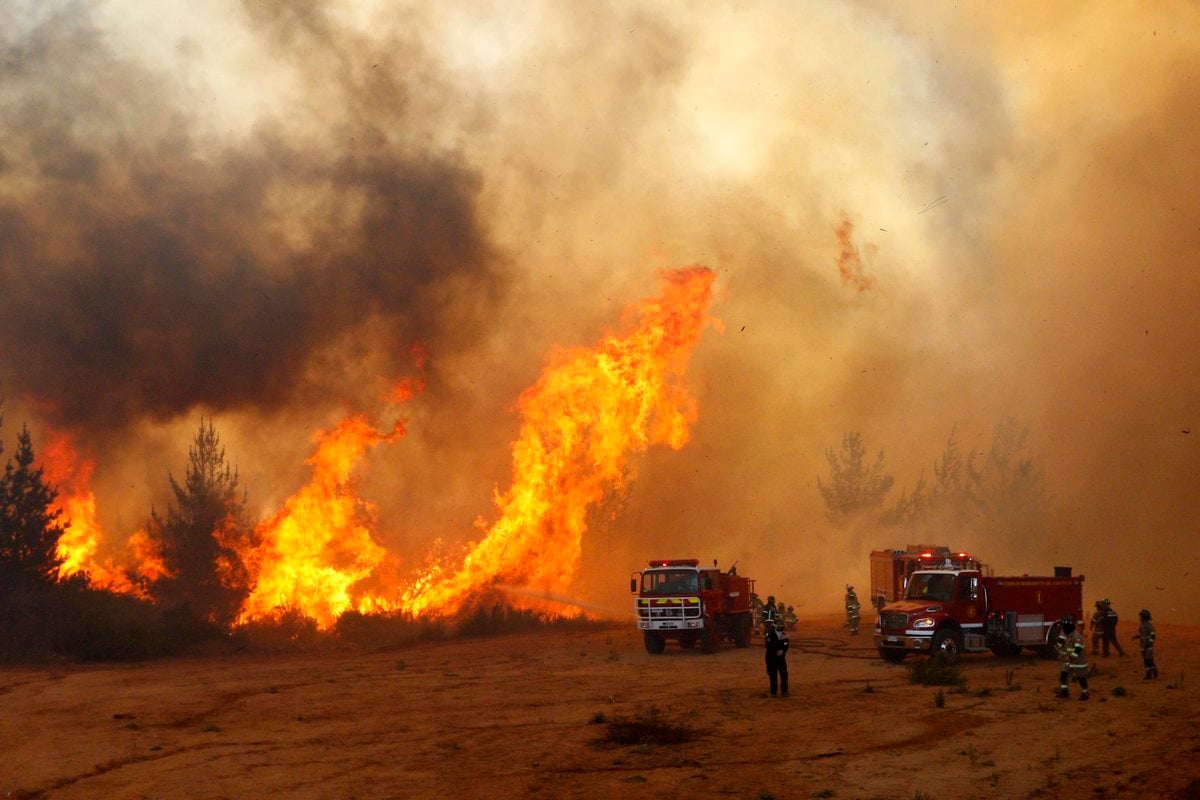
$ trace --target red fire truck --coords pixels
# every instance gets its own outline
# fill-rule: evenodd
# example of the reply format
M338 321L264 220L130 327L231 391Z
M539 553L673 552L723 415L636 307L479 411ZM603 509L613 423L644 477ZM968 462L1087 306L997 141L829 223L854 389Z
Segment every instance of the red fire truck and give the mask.
M903 550L897 549L875 550L870 555L870 602L877 610L887 603L902 599L909 578L915 570L939 567L962 569L976 569L987 571L983 565L969 553L952 551L948 547L932 545L909 545Z
M752 621L751 597L754 586L754 580L737 575L735 567L722 572L713 561L713 568L700 568L698 559L650 560L647 568L632 575L629 589L636 595L635 608L638 628L643 631L645 649L652 654L663 653L667 640L677 640L683 648L694 648L698 643L704 653L716 652L722 639L732 640L738 648L748 647L751 641Z
M1066 613L1082 620L1082 576L1071 577L1071 567L1055 567L1053 576L1027 576L995 577L982 574L979 569L936 568L915 570L909 577L903 599L883 606L876 620L874 639L881 657L896 664L909 653L941 653L953 659L961 652L991 651L998 655L1016 655L1025 646L1051 656L1059 631L1059 621Z

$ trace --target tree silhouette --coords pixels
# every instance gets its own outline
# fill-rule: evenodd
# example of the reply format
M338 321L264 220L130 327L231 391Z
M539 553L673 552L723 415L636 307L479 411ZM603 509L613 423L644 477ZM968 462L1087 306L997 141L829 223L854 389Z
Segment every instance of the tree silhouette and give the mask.
M840 453L835 452L831 446L825 453L831 470L830 484L825 486L818 477L818 486L825 502L827 520L842 527L855 517L865 513L877 511L881 506L894 481L893 477L884 471L884 451L880 451L873 464L866 466L866 449L858 432L844 433Z
M35 455L28 430L23 427L19 435L15 459L8 462L0 479L0 591L24 587L53 585L56 581L62 560L57 554L56 547L63 530L58 518L59 512L51 509L58 493L44 481L42 468L34 466Z
M189 451L189 461L182 486L169 474L174 501L169 504L165 518L151 510L150 534L159 540L167 574L149 587L153 598L170 606L188 611L196 618L223 628L231 624L242 602L252 588L243 555L252 543L253 530L247 518L245 491L240 491L237 470L228 464L220 439L211 422L202 419Z
M934 539L951 532L955 536L969 533L1011 542L1037 540L1044 528L1050 498L1046 490L1041 468L1025 452L1028 431L1012 417L1004 417L994 427L992 440L986 456L974 452L964 459L958 444L956 428L952 429L940 460L933 462L934 482L929 486L923 474L911 492L905 491L884 517L884 522L909 529L915 537Z

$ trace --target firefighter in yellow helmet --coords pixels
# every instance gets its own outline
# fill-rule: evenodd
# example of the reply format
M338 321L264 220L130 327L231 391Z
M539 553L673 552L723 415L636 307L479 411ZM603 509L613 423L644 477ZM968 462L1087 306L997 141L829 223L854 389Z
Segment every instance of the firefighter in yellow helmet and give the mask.
M1088 675L1089 667L1086 648L1083 637L1077 628L1073 615L1066 615L1060 620L1059 627L1060 631L1056 641L1056 647L1060 662L1060 674L1057 695L1062 698L1069 698L1069 681L1073 680L1079 683L1081 691L1080 700L1086 702L1089 698Z

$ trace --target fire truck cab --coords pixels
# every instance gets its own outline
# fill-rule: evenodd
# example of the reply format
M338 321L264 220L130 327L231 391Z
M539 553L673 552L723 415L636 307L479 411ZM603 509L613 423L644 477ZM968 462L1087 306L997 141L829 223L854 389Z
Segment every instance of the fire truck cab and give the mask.
M873 550L870 555L870 602L877 610L887 603L903 598L910 577L915 570L942 568L987 570L982 563L966 552L953 551L946 546L911 544L904 549Z
M1016 655L1026 646L1051 656L1059 631L1059 621L1066 613L1082 619L1082 576L1072 577L1070 567L1056 567L1054 576L1033 576L995 577L984 575L979 569L917 569L909 577L903 599L883 606L876 620L874 639L881 657L890 662L901 662L908 653L942 654L952 658L963 652L978 652L989 650L998 655Z
M648 561L648 567L631 575L630 590L636 595L635 610L638 628L642 631L646 650L653 655L662 653L668 640L677 640L685 650L700 645L703 652L709 653L717 651L721 639L729 639L739 648L749 647L752 628L751 598L754 581L737 574L733 567L727 572L716 568L700 568L698 559L661 559Z

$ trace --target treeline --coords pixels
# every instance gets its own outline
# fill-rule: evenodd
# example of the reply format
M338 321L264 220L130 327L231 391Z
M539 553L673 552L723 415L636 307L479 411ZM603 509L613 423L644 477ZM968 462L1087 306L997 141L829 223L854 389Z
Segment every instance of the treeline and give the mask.
M883 449L872 455L859 432L845 433L839 449L828 448L825 455L831 471L825 480L818 478L818 487L824 501L828 521L859 539L869 531L887 537L889 531L896 534L877 546L894 546L898 543L930 543L957 546L966 539L1028 546L1040 542L1046 533L1051 497L1047 490L1043 468L1028 448L1028 427L1007 416L995 424L988 446L964 453L958 439L957 428L952 428L940 455L932 457L929 473L923 472L914 484L893 495L894 478L887 470Z
M139 596L91 588L91 576L81 572L62 578L59 542L70 523L58 509L58 488L49 484L37 460L29 430L23 426L0 480L0 658L15 659L61 656L82 659L134 659L174 653L200 642L227 638L238 609L251 588L247 570L239 554L255 530L246 513L246 494L239 490L238 472L228 464L212 422L202 420L191 447L183 483L167 474L172 496L164 515L151 508L146 528L146 546L153 554L154 569L124 576Z
M315 621L294 610L282 610L276 619L235 625L239 609L253 587L252 566L244 559L254 551L256 526L247 511L247 494L234 467L229 463L212 422L202 420L190 446L183 482L168 473L170 500L163 514L151 507L146 529L147 556L154 566L125 576L138 595L92 588L90 576L83 572L62 579L58 543L70 523L57 510L58 493L38 466L30 434L23 426L0 481L0 661L63 659L99 661L144 659L200 650L231 651L249 649L257 651L314 650L347 646L382 650L422 639L514 632L549 625L586 626L597 624L580 618L548 620L536 612L514 609L503 595L480 595L453 618L423 619L400 613L343 613L330 631L318 631Z

